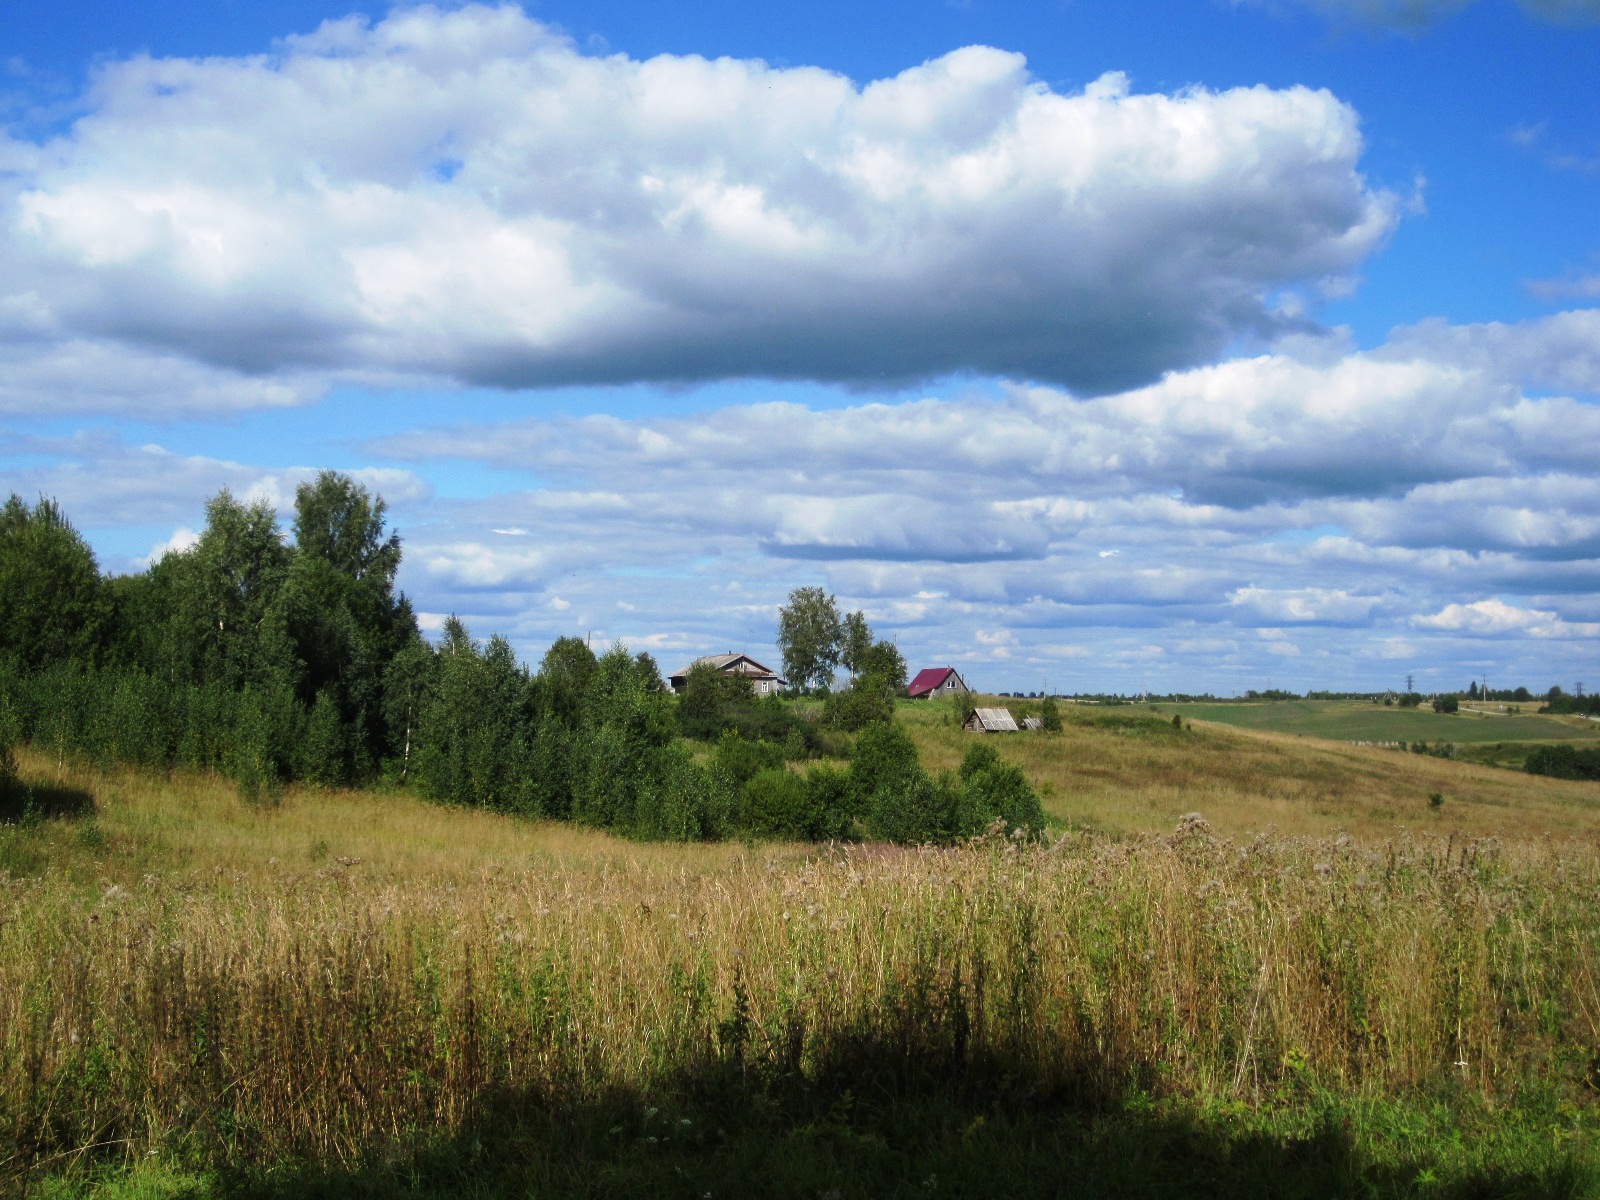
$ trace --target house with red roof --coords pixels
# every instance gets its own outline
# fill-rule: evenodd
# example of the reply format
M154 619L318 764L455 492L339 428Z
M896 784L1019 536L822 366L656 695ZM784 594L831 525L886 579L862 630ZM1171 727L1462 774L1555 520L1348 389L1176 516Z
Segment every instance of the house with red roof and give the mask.
M956 692L969 690L960 675L951 667L921 669L908 686L908 696L913 699L923 699L950 695Z

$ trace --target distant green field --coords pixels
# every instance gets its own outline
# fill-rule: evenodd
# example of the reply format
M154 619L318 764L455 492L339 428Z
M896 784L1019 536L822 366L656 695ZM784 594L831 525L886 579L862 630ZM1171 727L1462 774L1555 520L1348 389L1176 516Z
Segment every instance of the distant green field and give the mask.
M1443 741L1461 744L1581 741L1600 739L1600 723L1565 720L1527 711L1515 716L1483 716L1467 713L1452 715L1434 713L1429 709L1407 709L1347 701L1301 701L1248 703L1194 703L1153 705L1156 711L1255 729L1348 741Z

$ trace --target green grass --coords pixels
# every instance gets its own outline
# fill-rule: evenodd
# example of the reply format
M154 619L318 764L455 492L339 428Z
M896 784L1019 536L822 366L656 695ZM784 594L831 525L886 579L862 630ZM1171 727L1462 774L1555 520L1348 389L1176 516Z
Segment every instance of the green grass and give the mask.
M1357 702L1299 700L1271 702L1156 704L1143 710L1253 729L1348 741L1443 741L1460 743L1585 741L1600 739L1600 723L1539 715L1531 711L1536 705L1526 705L1521 715L1439 714L1428 708L1406 709Z
M953 1087L911 1097L873 1097L844 1092L779 1095L758 1086L665 1107L623 1101L603 1110L526 1118L511 1139L471 1129L408 1158L339 1171L291 1164L221 1171L160 1162L55 1175L33 1192L42 1200L295 1200L307 1197L403 1197L409 1200L534 1197L840 1197L1259 1197L1524 1198L1538 1200L1594 1195L1600 1178L1586 1112L1540 1093L1516 1108L1496 1110L1434 1098L1373 1104L1320 1092L1258 1110L1167 1101L1136 1092L1100 1109L1057 1103L983 1103Z

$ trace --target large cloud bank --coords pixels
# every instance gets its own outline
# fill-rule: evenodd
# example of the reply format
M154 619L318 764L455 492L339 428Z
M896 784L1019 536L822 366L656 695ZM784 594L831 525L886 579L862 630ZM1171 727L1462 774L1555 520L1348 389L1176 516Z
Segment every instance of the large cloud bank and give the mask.
M530 490L455 506L447 535L422 532L413 544L417 585L462 611L498 611L536 636L576 619L587 629L674 631L663 646L704 647L747 629L767 630L775 604L794 580L822 576L921 654L964 659L999 681L1024 664L1063 680L1062 663L1092 657L1075 678L1096 687L1158 669L1199 686L1258 685L1261 659L1296 659L1301 684L1369 686L1389 661L1452 668L1435 682L1460 688L1471 671L1515 661L1530 681L1592 656L1600 590L1600 408L1587 396L1532 396L1528 381L1583 372L1573 347L1600 347L1600 313L1576 312L1519 325L1413 326L1373 351L1353 352L1325 341L1170 374L1154 385L1087 400L1044 386L1009 385L1001 399L962 396L819 411L788 403L741 405L690 418L597 416L430 429L384 438L373 450L397 462L465 461L528 474Z
M83 357L83 375L112 380L165 372L169 405L198 409L293 401L311 376L398 374L506 387L631 380L798 377L874 385L970 370L1103 393L1210 359L1229 343L1281 334L1319 289L1337 288L1394 225L1397 204L1358 173L1362 143L1355 114L1328 93L1301 87L1136 95L1117 73L1065 95L1031 78L1020 55L972 46L863 87L830 72L745 60L587 55L516 8L401 9L375 25L350 18L250 59L130 60L104 66L73 125L49 143L0 142L0 253L9 263L0 304L0 334L27 375L48 379L62 355ZM96 408L98 384L56 394L15 383L0 405L39 399ZM108 361L131 348L169 365L120 371ZM263 390L256 376L289 377Z

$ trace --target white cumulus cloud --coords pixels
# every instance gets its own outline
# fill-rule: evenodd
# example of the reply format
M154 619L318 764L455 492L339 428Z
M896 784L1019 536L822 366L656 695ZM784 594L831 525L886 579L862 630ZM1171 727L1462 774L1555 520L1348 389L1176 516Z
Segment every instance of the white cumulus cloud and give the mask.
M0 251L10 264L0 300L58 343L45 357L116 344L203 364L219 405L293 402L299 380L337 371L396 372L509 388L585 381L800 377L873 384L970 370L1106 392L1208 359L1238 337L1266 338L1294 326L1278 298L1285 288L1334 288L1395 226L1397 201L1363 181L1357 115L1328 92L1301 87L1139 94L1117 73L1069 95L1037 81L1018 54L973 45L864 86L815 67L777 68L757 60L588 55L514 6L441 9L422 5L372 23L348 18L249 58L117 60L100 67L77 122L48 144L7 143L0 193Z
M1521 608L1508 604L1496 597L1466 604L1450 604L1435 614L1415 618L1412 623L1417 627L1445 630L1478 636L1523 635L1544 638L1579 638L1600 636L1600 623L1566 622L1553 611Z

